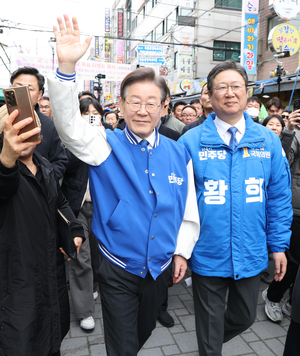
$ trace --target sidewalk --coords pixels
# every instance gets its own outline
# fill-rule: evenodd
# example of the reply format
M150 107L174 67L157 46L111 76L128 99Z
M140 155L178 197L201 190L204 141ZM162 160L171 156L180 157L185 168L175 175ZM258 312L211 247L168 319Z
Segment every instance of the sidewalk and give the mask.
M175 320L175 326L171 328L164 328L158 322L156 328L147 342L137 356L156 356L181 355L198 356L194 317L194 309L192 297L192 288L186 286L183 281L169 289L169 306L168 310ZM275 355L282 356L284 348L285 339L290 321L286 316L280 324L273 323L267 319L264 310L264 302L261 296L261 292L268 286L261 282L260 292L257 309L257 317L255 323L247 331L231 340L223 346L222 356L238 356L242 355L255 356L271 356ZM100 297L98 297L95 307L95 315L96 326L93 332L89 333L82 331L77 320L74 318L74 314L71 314L71 324L69 332L62 344L62 356L106 356L104 341L102 317Z

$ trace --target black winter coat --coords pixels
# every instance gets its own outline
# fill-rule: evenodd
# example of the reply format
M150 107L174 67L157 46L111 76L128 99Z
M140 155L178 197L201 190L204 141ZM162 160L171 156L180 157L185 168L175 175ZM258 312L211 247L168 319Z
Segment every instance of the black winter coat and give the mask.
M68 163L68 159L66 151L61 141L54 125L53 119L50 118L42 113L39 109L38 103L35 107L35 110L40 120L41 124L41 134L40 132L41 140L41 144L37 145L35 151L40 153L44 157L52 164L56 175L58 179L62 178L65 172Z
M58 250L57 229L56 220L58 207L72 222L72 236L84 236L83 228L75 218L55 178L54 171L52 165L38 153L34 153L34 160L43 176L45 194L36 178L22 162L17 161L15 167L10 169L5 167L0 163L0 330L0 355L11 356L47 356L59 350L61 341L69 329L69 308L63 254Z

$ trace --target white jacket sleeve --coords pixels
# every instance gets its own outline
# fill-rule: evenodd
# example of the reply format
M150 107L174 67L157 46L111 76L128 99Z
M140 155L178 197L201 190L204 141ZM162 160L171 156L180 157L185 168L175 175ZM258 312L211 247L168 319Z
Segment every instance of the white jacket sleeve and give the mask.
M76 82L61 82L57 79L51 76L48 80L48 86L49 94L55 127L63 143L77 158L90 165L96 166L101 164L109 155L111 151L111 148L106 139L106 134L103 127L92 126L84 119L81 116L79 108L78 91L78 86Z
M200 227L199 214L198 210L196 193L195 188L193 167L192 158L187 165L188 177L188 191L186 204L185 211L183 219L177 238L177 245L175 250L174 255L179 255L187 259L190 258L194 247L199 237L200 233Z

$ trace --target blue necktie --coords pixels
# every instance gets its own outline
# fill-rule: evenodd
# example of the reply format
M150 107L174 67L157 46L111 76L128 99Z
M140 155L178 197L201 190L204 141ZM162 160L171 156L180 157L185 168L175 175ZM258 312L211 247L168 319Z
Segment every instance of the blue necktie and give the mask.
M142 140L138 143L143 146L148 146L149 142L148 141L143 139L144 140Z
M234 127L231 127L226 131L230 132L231 136L230 142L229 143L229 147L234 151L238 144L238 142L236 138L236 136L237 128L233 126Z

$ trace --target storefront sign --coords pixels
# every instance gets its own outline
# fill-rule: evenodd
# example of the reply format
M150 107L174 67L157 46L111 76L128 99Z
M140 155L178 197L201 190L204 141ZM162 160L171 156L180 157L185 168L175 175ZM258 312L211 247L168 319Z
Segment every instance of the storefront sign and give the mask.
M110 10L109 8L105 8L105 32L110 32Z
M182 81L181 80L180 86L181 90L187 92L193 88L193 84L192 81L191 81L187 79L186 79Z
M273 5L274 9L278 16L284 19L289 20L295 18L299 14L300 10L300 1L298 0L273 0Z
M123 34L124 20L124 10L123 8L119 8L117 11L118 17L118 37L123 37L124 33Z
M291 56L295 54L298 50L300 45L300 40L299 33L296 27L292 25L287 23L283 23L275 27L270 31L268 39L269 46L272 51L277 52L289 51Z
M244 9L244 26L245 24L244 31L244 45L242 59L243 57L243 66L248 74L256 74L257 70L257 49L258 27L258 20L259 0L250 0L247 2L245 2Z

